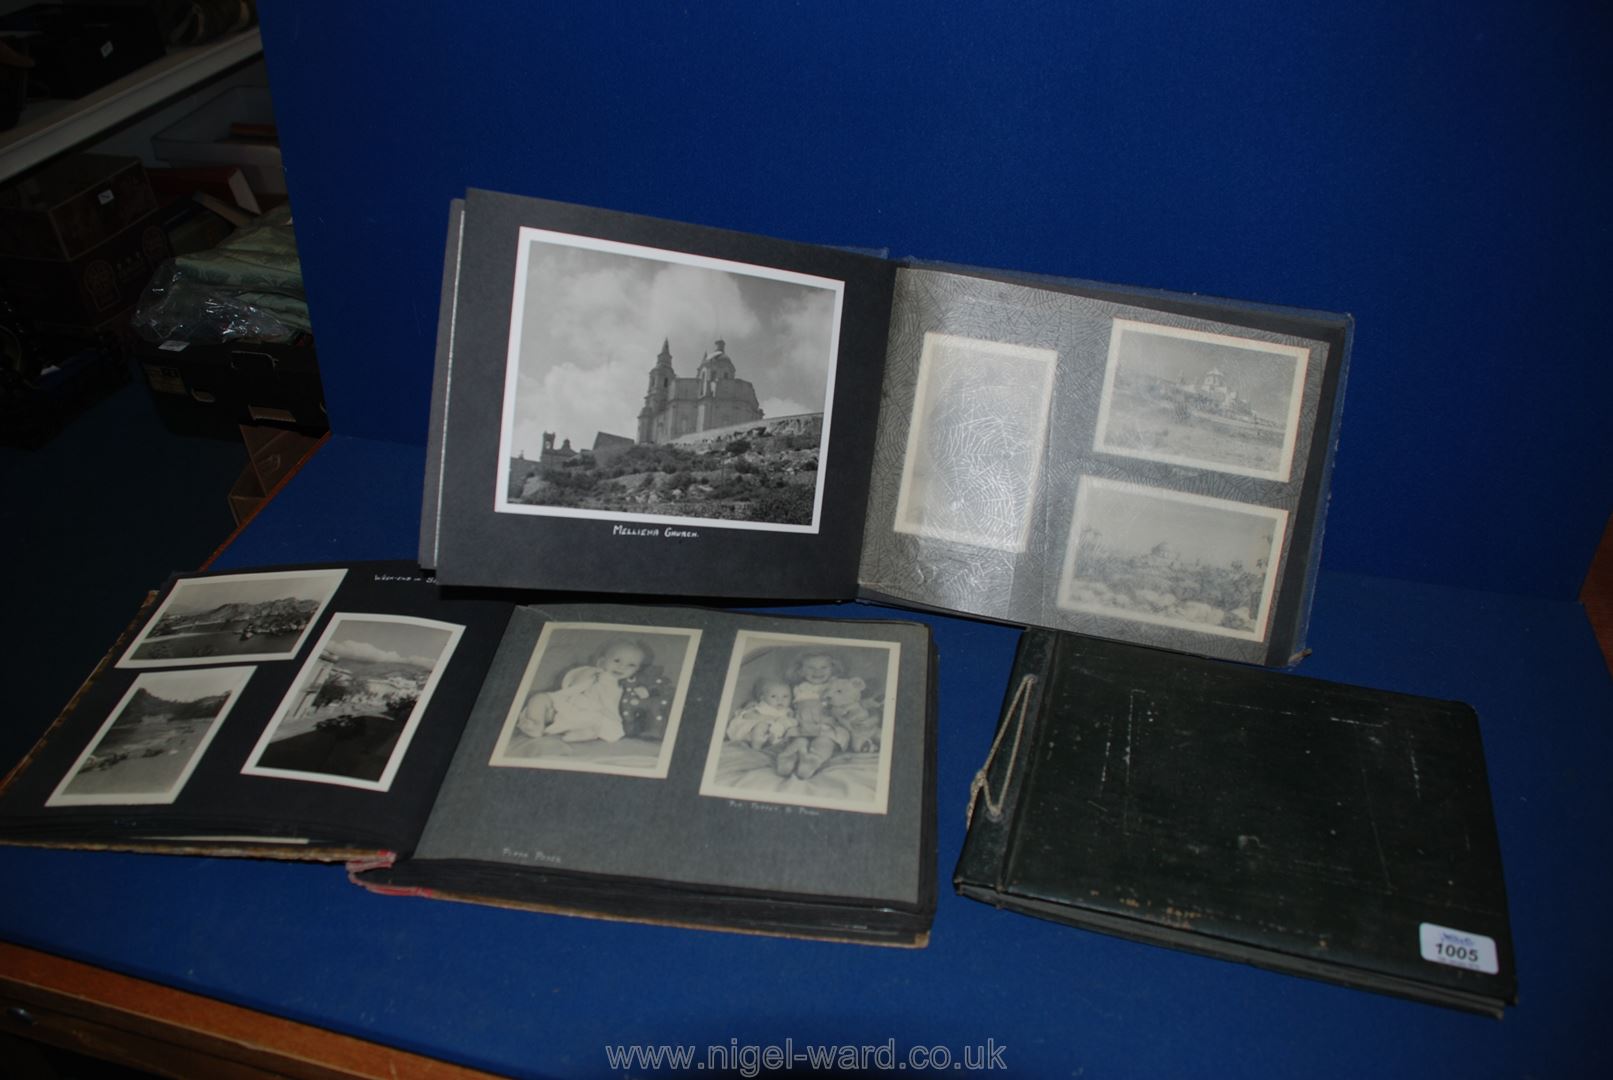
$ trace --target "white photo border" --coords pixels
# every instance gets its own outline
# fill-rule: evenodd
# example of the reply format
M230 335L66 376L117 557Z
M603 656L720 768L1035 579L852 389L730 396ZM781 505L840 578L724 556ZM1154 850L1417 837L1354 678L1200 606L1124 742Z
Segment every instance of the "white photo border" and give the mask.
M896 751L895 722L901 649L900 642L860 638L806 635L747 629L737 631L714 724L698 795L747 802L765 802L821 809L883 815L888 812L890 775ZM881 719L881 750L874 798L865 805L817 796L729 789L716 784L717 769L737 691L738 678L748 652L761 645L773 643L789 647L800 646L882 649L887 652L883 712Z
M1287 531L1288 510L1182 492L1083 474L1079 481L1066 551L1055 597L1055 605L1063 610L1258 642L1266 640L1271 609L1274 604L1278 565ZM1136 495L1219 509L1228 512L1269 519L1274 525L1262 589L1260 607L1251 630L1207 625L1145 612L1131 612L1103 606L1069 603L1067 597L1072 585L1082 523L1087 504L1087 492L1095 488L1106 488Z
M896 532L977 547L1020 553L1027 551L1035 503L1039 491L1050 416L1054 378L1058 364L1058 352L1052 349L925 331L914 389L914 396L893 527ZM934 368L934 349L944 345L1010 358L1044 363L1040 420L1031 454L1031 472L1024 517L1014 544L1006 545L990 537L904 521L908 513L921 427L924 423L921 412L927 386Z
M522 225L519 230L509 335L505 359L505 375L493 512L641 524L817 534L820 529L844 301L845 282L783 269ZM817 474L811 523L805 525L635 513L513 503L508 495L510 465L514 448L516 388L520 372L521 335L525 316L529 253L536 242L629 256L792 283L832 291L834 302Z
M295 659L307 642L309 636L326 611L347 573L347 568L323 568L319 569L273 571L205 576L180 579L115 665L119 668L136 670L281 661ZM246 653L207 657L186 657L144 660L135 658L135 652L149 641L151 633L180 594L207 588L222 587L231 582L318 578L329 578L329 584L318 606L289 650L269 653Z
M352 612L338 612L333 614L324 631L280 702L240 771L242 775L320 783L380 792L388 791L425 712L465 630L463 625L397 614ZM258 764L274 735L289 714L298 695L339 626L347 619L410 625L447 631L450 635L415 703L395 744L380 777L373 781L331 774L267 767Z
M1116 317L1112 323L1098 416L1093 443L1094 452L1110 454L1286 483L1292 479L1294 455L1311 349L1233 335L1150 323ZM1279 356L1292 361L1294 366L1278 468L1265 470L1189 456L1155 452L1140 448L1111 446L1106 441L1122 341L1129 334L1149 335L1199 341Z
M701 629L677 626L655 626L592 622L546 622L541 629L488 761L489 767L535 768L594 773L664 780L668 775L672 754L680 727L702 634ZM657 763L652 770L592 762L540 757L522 758L510 757L505 752L528 697L540 663L551 643L555 632L564 630L591 630L630 634L669 635L683 636L689 639L682 667L679 672Z
M251 666L207 668L194 674L233 676L234 684L227 689L229 697L208 727L179 776L167 791L141 795L72 795L66 790L93 752L98 747L139 690L144 689L157 694L150 684L160 682L166 677L178 677L192 672L147 672L139 674L74 761L45 803L45 807L129 805L172 805L195 770L225 719L232 710L257 667Z

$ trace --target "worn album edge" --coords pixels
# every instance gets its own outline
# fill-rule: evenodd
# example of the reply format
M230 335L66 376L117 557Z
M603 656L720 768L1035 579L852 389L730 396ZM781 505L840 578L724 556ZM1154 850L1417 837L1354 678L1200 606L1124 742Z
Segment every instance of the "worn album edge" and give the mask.
M1293 620L1287 628L1288 656L1284 664L1289 667L1296 665L1309 653L1307 638L1314 602L1327 516L1330 508L1332 475L1339 445L1355 324L1354 316L1346 314L1342 316L1342 343L1338 346L1339 353L1324 381L1324 394L1330 391L1333 395L1331 415L1326 429L1327 439L1319 469L1318 487L1311 519L1312 534ZM1335 381L1332 387L1326 386L1326 378Z
M463 199L453 199L450 206L438 319L433 383L431 397L419 543L419 562L423 569L435 570L440 534L440 514L443 474L443 458L448 418L448 392L452 374L465 204Z
M514 900L467 892L444 890L421 886L395 886L369 881L361 873L349 873L349 881L377 894L448 901L547 914L584 918L607 922L641 924L755 936L910 949L922 949L928 946L931 931L927 929L910 936L864 936L804 930L731 925L716 921L681 920L655 916L636 916L606 912L581 906Z
M1501 1019L1508 999L1449 989L1411 979L1339 964L1329 964L1242 942L1082 908L1078 906L1032 899L983 884L959 883L958 893L1003 909L1149 945L1171 948L1220 960L1232 960L1284 974L1300 976L1351 988L1385 993L1425 1003L1449 1007Z

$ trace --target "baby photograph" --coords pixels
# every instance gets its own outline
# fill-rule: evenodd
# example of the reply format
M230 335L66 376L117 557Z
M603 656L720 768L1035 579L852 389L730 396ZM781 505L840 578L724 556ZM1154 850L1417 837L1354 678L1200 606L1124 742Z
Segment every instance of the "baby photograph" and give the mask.
M887 801L899 647L895 642L740 631L737 635L700 790L702 795L882 814Z
M699 630L595 623L547 623L541 631L489 762L493 766L548 768L660 778L666 777L700 636Z

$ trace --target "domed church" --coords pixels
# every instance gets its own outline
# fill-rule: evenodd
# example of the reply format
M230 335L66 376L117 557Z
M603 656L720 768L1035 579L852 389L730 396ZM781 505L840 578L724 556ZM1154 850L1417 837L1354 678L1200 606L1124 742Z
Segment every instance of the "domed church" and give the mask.
M736 377L735 365L725 350L725 341L718 339L713 350L705 353L693 378L679 378L673 368L669 341L665 340L649 377L648 389L638 419L638 443L665 443L684 435L760 420L764 417L752 383Z

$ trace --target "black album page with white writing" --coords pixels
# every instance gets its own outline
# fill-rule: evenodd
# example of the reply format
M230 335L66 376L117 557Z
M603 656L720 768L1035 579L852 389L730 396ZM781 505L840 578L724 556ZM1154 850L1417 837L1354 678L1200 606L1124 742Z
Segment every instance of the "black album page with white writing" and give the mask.
M838 250L533 199L472 190L450 233L422 537L422 560L447 584L666 595L837 599L854 594L894 266L882 260Z

